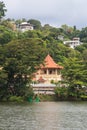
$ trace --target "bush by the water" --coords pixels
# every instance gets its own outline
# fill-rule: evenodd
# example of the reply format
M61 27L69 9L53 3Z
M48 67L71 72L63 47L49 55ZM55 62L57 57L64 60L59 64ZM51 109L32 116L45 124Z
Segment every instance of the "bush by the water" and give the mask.
M19 96L11 96L9 99L9 101L14 102L23 102L24 101L23 97Z

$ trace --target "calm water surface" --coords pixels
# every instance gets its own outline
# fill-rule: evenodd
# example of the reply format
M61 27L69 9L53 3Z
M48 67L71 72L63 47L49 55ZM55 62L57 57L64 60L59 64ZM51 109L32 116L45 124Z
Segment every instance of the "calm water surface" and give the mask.
M87 130L87 102L51 102L38 102L40 103L26 104L22 104L4 103L0 103L0 130Z

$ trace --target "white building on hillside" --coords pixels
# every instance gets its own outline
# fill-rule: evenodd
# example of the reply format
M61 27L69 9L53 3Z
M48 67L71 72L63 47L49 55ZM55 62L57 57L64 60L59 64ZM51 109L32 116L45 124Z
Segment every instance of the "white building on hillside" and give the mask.
M63 43L70 46L70 47L74 49L75 47L82 44L80 41L80 38L76 37L74 38L72 39L74 40L68 41L64 41Z
M19 26L19 31L24 32L29 30L33 30L33 28L34 30L33 25L31 25L31 24L26 22L22 22Z

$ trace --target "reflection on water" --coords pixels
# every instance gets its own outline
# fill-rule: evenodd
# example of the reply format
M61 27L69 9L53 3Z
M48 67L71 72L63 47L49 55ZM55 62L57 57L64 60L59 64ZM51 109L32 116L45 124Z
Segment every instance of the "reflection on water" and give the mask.
M10 103L6 104L4 103L0 103L0 130L87 130L87 102L51 102L38 102L40 103L26 104L14 104Z

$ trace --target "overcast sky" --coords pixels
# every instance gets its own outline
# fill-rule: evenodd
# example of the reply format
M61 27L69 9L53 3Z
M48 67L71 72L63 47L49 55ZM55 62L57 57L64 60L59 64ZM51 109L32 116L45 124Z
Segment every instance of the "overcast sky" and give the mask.
M7 10L6 17L7 18L12 18L17 19L26 18L27 20L30 19L35 19L39 20L42 24L49 24L53 26L59 27L64 24L66 24L70 26L72 26L76 25L78 29L79 28L82 28L87 26L87 0L2 0L5 4Z

